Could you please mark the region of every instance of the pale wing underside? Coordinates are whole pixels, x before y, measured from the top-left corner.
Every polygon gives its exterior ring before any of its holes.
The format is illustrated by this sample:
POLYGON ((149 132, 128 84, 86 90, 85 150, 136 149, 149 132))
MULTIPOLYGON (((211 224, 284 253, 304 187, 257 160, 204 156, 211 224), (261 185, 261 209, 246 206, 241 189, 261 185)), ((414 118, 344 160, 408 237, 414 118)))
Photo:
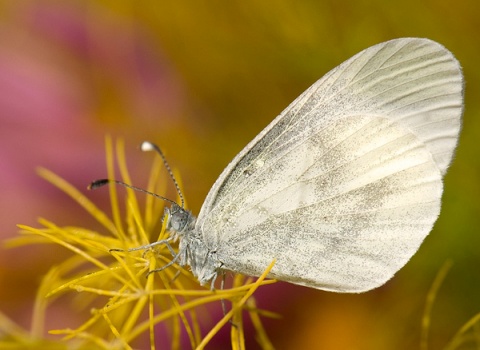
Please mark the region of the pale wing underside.
POLYGON ((425 39, 398 39, 377 45, 361 52, 327 74, 298 98, 239 154, 223 172, 208 195, 197 222, 197 226, 207 246, 216 251, 225 268, 246 274, 259 275, 274 258, 278 260, 270 275, 279 279, 322 289, 346 292, 366 291, 382 284, 409 260, 431 229, 439 213, 442 188, 442 177, 451 161, 458 137, 462 107, 462 76, 458 63, 448 51, 438 44, 425 39))

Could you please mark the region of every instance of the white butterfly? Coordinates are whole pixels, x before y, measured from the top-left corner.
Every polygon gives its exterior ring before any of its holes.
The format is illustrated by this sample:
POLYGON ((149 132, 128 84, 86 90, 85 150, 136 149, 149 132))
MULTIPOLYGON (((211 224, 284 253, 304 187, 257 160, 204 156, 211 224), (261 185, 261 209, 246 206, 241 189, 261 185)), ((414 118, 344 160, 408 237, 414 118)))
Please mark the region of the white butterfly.
MULTIPOLYGON (((325 75, 295 100, 234 158, 212 187, 197 218, 175 203, 169 210, 168 228, 180 241, 179 252, 175 259, 182 265, 188 265, 201 284, 213 282, 219 273, 228 270, 247 275, 259 276, 275 258, 277 260, 268 277, 318 289, 340 292, 362 292, 381 286, 405 265, 431 230, 439 214, 443 188, 442 179, 452 159, 459 135, 463 105, 463 78, 459 64, 452 54, 441 45, 428 39, 402 38, 379 44, 362 51, 325 75)), ((156 146, 145 142, 142 149, 149 150, 156 146)))

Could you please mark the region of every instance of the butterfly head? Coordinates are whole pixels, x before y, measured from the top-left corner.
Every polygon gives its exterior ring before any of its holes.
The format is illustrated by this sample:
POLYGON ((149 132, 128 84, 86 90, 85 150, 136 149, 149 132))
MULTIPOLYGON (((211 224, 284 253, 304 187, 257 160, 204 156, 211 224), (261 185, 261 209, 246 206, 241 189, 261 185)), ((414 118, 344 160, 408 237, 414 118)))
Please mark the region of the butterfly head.
POLYGON ((187 231, 193 229, 195 222, 195 218, 190 211, 187 210, 176 204, 172 204, 171 208, 166 208, 166 214, 168 214, 167 229, 168 230, 173 232, 180 236, 187 231))

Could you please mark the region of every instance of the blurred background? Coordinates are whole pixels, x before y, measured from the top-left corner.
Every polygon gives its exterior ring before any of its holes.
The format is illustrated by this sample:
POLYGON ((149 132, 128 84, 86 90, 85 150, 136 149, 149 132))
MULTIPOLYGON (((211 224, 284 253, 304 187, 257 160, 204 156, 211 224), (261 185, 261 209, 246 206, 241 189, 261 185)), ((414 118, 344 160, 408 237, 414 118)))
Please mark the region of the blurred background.
MULTIPOLYGON (((480 311, 480 224, 480 156, 480 114, 479 26, 480 4, 478 0, 448 1, 406 0, 401 2, 369 1, 297 1, 265 2, 250 0, 225 2, 121 1, 15 1, 1 0, 0 6, 0 232, 2 240, 15 237, 18 223, 36 225, 37 217, 45 217, 60 225, 77 225, 94 228, 98 225, 68 197, 35 175, 36 167, 43 166, 57 173, 85 192, 89 198, 108 211, 107 191, 87 192, 86 186, 91 180, 105 176, 104 138, 106 134, 125 139, 128 163, 135 185, 145 186, 153 155, 140 152, 137 147, 142 140, 151 140, 161 145, 172 165, 180 171, 189 207, 197 214, 209 189, 222 170, 240 150, 296 97, 325 73, 364 48, 393 38, 409 36, 430 38, 441 43, 454 53, 463 66, 466 83, 464 123, 456 158, 447 175, 441 216, 417 254, 389 283, 374 291, 358 295, 336 294, 280 283, 265 288, 257 294, 259 307, 283 314, 282 320, 265 320, 268 333, 275 345, 282 349, 418 349, 422 315, 428 290, 441 267, 450 258, 454 263, 440 290, 434 305, 430 330, 430 349, 442 349, 465 322, 480 311)), ((0 310, 28 329, 36 289, 41 278, 51 266, 70 255, 58 246, 37 246, 0 251, 0 310)), ((59 305, 50 321, 53 327, 61 327, 54 321, 76 318, 59 305)), ((228 348, 228 333, 213 340, 211 348, 228 348)), ((247 334, 247 347, 257 348, 253 334, 247 334)))

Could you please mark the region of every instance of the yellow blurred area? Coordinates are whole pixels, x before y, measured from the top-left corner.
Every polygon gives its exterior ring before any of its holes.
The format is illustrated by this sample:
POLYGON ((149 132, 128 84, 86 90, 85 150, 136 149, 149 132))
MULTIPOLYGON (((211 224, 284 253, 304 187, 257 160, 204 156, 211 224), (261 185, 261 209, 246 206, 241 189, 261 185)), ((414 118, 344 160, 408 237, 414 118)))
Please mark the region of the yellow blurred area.
MULTIPOLYGON (((426 37, 439 42, 451 50, 463 66, 466 84, 464 123, 457 154, 446 178, 442 213, 433 230, 412 260, 386 285, 374 291, 358 295, 342 295, 279 283, 266 287, 257 294, 257 306, 284 315, 282 320, 266 320, 266 331, 278 349, 417 349, 420 345, 422 316, 429 289, 445 261, 452 258, 453 266, 441 286, 433 307, 429 336, 429 349, 443 349, 463 324, 480 311, 480 156, 480 80, 479 1, 407 0, 401 2, 371 1, 212 1, 208 2, 140 1, 17 1, 1 0, 0 5, 0 216, 2 239, 15 237, 18 223, 34 225, 39 215, 62 225, 78 225, 95 228, 95 223, 68 198, 35 175, 35 167, 43 166, 57 173, 82 190, 90 198, 108 211, 107 194, 86 192, 86 186, 92 179, 105 177, 104 135, 108 134, 125 139, 128 162, 134 184, 144 188, 153 155, 139 152, 138 146, 143 139, 158 143, 165 152, 171 165, 179 171, 190 210, 197 214, 208 191, 220 172, 241 149, 295 98, 321 76, 357 52, 374 44, 398 37, 426 37)), ((53 265, 68 254, 55 245, 3 250, 0 254, 0 310, 28 328, 31 307, 39 279, 53 265)), ((72 316, 61 308, 61 299, 51 326, 55 327, 72 316)), ((229 339, 218 337, 210 348, 229 348, 229 339)), ((246 333, 247 348, 256 349, 255 339, 246 333)))

